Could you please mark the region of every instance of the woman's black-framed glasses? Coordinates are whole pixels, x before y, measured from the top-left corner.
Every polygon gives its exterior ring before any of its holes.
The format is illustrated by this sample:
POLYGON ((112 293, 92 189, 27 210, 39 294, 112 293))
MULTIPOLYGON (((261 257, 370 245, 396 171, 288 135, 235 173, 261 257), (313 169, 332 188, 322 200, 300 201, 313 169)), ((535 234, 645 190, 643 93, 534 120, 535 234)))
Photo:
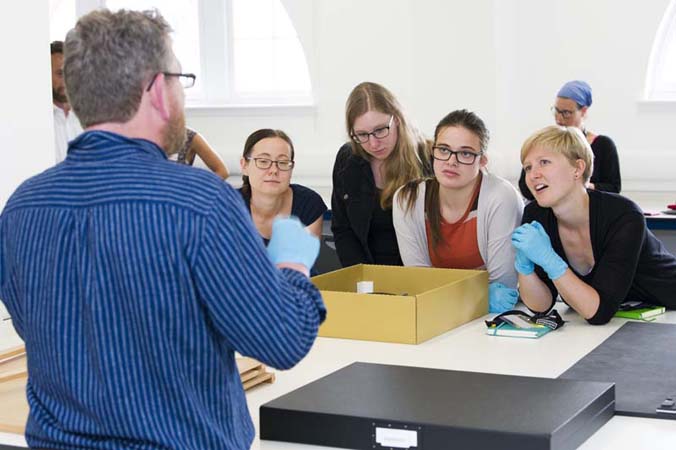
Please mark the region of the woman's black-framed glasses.
POLYGON ((378 139, 382 139, 388 136, 390 131, 394 116, 392 114, 386 126, 385 126, 374 129, 372 132, 364 132, 354 133, 350 136, 354 141, 358 143, 363 144, 368 142, 371 136, 378 139))
POLYGON ((265 170, 269 169, 272 165, 274 163, 280 171, 289 171, 294 167, 295 163, 293 160, 274 160, 267 158, 261 158, 247 157, 246 159, 250 161, 253 160, 255 165, 258 169, 265 170))
POLYGON ((181 84, 184 89, 192 88, 195 84, 196 79, 196 75, 191 73, 183 73, 161 72, 157 72, 153 77, 146 90, 149 92, 157 77, 160 73, 167 77, 178 77, 181 84))
POLYGON ((449 148, 445 146, 433 146, 433 153, 432 155, 434 159, 442 161, 449 161, 454 154, 458 163, 466 165, 473 165, 477 157, 481 156, 484 153, 482 152, 477 153, 472 151, 466 150, 462 150, 454 151, 449 148))

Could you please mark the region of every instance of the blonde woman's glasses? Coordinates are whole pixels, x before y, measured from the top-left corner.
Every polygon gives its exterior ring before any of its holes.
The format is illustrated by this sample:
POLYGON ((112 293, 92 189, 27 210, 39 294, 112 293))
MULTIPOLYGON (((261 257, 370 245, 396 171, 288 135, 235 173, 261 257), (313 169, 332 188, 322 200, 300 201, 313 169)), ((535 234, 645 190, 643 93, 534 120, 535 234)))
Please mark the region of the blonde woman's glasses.
POLYGON ((372 132, 363 132, 353 133, 351 137, 356 143, 364 144, 368 142, 371 136, 377 139, 383 139, 389 135, 394 115, 391 115, 387 125, 385 126, 374 129, 372 132))

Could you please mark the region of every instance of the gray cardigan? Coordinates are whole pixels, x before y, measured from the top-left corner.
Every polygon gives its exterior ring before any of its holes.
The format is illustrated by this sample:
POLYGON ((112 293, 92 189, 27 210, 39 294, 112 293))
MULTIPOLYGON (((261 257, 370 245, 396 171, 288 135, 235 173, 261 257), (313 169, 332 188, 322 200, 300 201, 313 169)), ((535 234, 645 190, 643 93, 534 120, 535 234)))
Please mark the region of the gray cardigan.
MULTIPOLYGON (((511 243, 511 235, 514 229, 520 225, 523 212, 523 200, 515 188, 506 180, 484 171, 478 200, 477 223, 477 238, 480 254, 485 263, 489 276, 489 282, 500 282, 511 288, 516 288, 517 276, 514 266, 515 251, 511 243)), ((431 267, 425 224, 425 181, 418 184, 418 194, 416 202, 410 210, 404 211, 399 202, 401 188, 394 194, 393 209, 393 220, 401 257, 405 266, 416 266, 431 267)))

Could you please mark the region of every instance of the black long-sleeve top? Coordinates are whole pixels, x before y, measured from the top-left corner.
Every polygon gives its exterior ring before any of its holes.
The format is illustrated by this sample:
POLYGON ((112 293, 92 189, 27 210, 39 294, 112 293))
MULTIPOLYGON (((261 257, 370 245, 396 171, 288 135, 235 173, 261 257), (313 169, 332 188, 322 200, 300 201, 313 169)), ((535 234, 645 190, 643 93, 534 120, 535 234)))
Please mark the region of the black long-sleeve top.
MULTIPOLYGON (((621 192, 621 180, 619 159, 617 149, 612 139, 604 135, 598 135, 591 144, 591 148, 594 155, 593 170, 589 181, 594 184, 595 190, 617 193, 621 192)), ((533 196, 526 185, 525 178, 525 173, 522 169, 519 181, 519 187, 520 191, 525 198, 529 200, 533 200, 533 196)))
MULTIPOLYGON (((671 309, 676 309, 676 257, 667 251, 663 244, 647 228, 641 209, 629 199, 616 194, 588 189, 589 199, 590 235, 595 264, 590 273, 583 276, 570 267, 579 278, 597 291, 600 298, 599 308, 594 316, 587 321, 592 324, 607 324, 624 300, 637 300, 664 306, 671 309)), ((527 223, 536 220, 540 222, 549 235, 554 250, 564 261, 568 261, 559 236, 557 220, 551 208, 542 208, 534 201, 525 207, 522 223, 527 223)), ((552 307, 558 294, 557 289, 541 267, 536 266, 536 273, 541 280, 546 283, 552 294, 552 307)))
POLYGON ((331 229, 334 236, 337 253, 343 267, 362 263, 375 264, 402 265, 392 219, 391 209, 385 210, 380 209, 379 196, 369 162, 360 156, 352 152, 351 146, 348 142, 342 146, 337 155, 333 170, 333 187, 331 203, 332 213, 331 229))

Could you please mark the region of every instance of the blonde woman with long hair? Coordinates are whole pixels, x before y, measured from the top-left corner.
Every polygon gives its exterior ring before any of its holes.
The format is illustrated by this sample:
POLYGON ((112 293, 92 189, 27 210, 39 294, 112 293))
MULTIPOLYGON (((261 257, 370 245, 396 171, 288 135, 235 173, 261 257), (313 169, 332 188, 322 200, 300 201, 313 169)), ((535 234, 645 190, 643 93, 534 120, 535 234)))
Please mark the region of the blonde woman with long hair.
POLYGON ((351 141, 340 147, 333 170, 332 215, 332 229, 339 258, 344 267, 361 263, 395 265, 402 265, 392 219, 392 201, 395 191, 401 186, 430 172, 428 158, 428 142, 406 116, 399 102, 389 90, 375 83, 365 82, 356 86, 350 94, 346 103, 346 128, 351 141))

